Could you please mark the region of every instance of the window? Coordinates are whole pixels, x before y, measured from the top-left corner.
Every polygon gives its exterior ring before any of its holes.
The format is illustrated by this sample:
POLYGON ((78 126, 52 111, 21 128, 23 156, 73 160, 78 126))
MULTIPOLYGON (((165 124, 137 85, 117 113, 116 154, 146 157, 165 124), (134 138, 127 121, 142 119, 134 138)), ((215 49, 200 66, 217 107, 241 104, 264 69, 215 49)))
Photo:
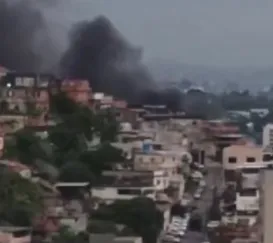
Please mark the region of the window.
POLYGON ((156 180, 156 185, 160 185, 161 184, 161 180, 159 179, 156 180))
POLYGON ((263 161, 266 162, 273 160, 273 156, 270 154, 264 154, 263 157, 263 161))
POLYGON ((257 189, 243 189, 243 190, 239 192, 240 196, 256 196, 257 194, 257 189))
POLYGON ((8 97, 12 97, 13 95, 13 94, 12 90, 8 90, 8 94, 7 92, 8 97))
POLYGON ((243 168, 242 171, 242 173, 249 174, 258 174, 260 170, 260 168, 243 168))
POLYGON ((255 157, 247 157, 246 161, 249 162, 255 162, 255 157))
POLYGON ((228 160, 229 163, 236 163, 237 162, 237 158, 235 157, 229 157, 228 160))
POLYGON ((118 189, 117 191, 119 195, 141 195, 141 190, 139 189, 118 189))

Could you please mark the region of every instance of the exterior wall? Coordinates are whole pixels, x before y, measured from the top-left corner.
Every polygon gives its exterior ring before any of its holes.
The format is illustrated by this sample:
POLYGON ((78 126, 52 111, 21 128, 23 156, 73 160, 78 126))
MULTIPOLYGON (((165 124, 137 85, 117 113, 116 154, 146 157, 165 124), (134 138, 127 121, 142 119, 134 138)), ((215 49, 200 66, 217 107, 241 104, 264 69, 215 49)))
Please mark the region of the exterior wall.
POLYGON ((169 175, 170 176, 175 175, 177 172, 176 168, 182 165, 182 157, 177 155, 154 153, 145 154, 143 153, 136 153, 134 159, 134 168, 137 170, 145 169, 148 170, 159 170, 164 169, 169 175))
POLYGON ((30 179, 32 175, 31 170, 29 169, 25 169, 19 172, 19 173, 23 178, 30 179))
POLYGON ((124 236, 120 236, 122 237, 115 237, 113 243, 124 243, 122 242, 127 243, 143 243, 142 238, 140 237, 136 237, 126 236, 128 237, 124 236))
POLYGON ((240 211, 259 211, 259 194, 257 190, 257 194, 254 196, 242 196, 238 193, 236 193, 236 209, 240 211))
POLYGON ((273 210, 272 206, 273 198, 273 170, 271 169, 266 169, 268 170, 264 170, 261 176, 260 200, 259 229, 259 238, 261 243, 271 243, 273 238, 273 233, 272 229, 273 221, 273 210))
POLYGON ((108 176, 115 176, 119 178, 132 178, 139 177, 139 180, 144 179, 146 180, 150 178, 156 191, 161 191, 165 189, 169 186, 170 182, 170 178, 168 176, 163 170, 151 171, 133 171, 119 170, 121 171, 115 170, 117 171, 105 171, 104 170, 103 175, 108 176))
POLYGON ((91 89, 87 80, 64 80, 61 85, 61 91, 66 93, 68 96, 76 102, 88 105, 91 97, 91 89))
POLYGON ((27 107, 26 106, 26 102, 30 101, 31 102, 38 108, 43 111, 45 111, 49 109, 49 96, 48 91, 46 88, 42 88, 34 87, 30 90, 27 89, 29 88, 23 87, 19 87, 17 88, 5 88, 2 92, 2 99, 6 101, 8 104, 8 109, 10 110, 14 110, 17 112, 26 112, 27 107))
POLYGON ((3 243, 30 243, 31 241, 31 235, 27 235, 20 237, 14 237, 12 233, 2 232, 0 232, 0 242, 3 243))
POLYGON ((262 147, 245 145, 233 145, 223 149, 223 168, 226 170, 236 170, 239 165, 244 165, 242 164, 248 163, 252 165, 256 162, 259 163, 263 160, 263 151, 262 147), (253 158, 255 162, 247 162, 248 158, 253 158), (232 160, 235 159, 236 161, 232 160))
POLYGON ((27 122, 27 117, 22 115, 1 115, 0 118, 0 129, 5 133, 12 133, 18 130, 23 128, 27 122))
POLYGON ((247 174, 249 173, 242 173, 242 187, 245 188, 258 188, 259 180, 259 173, 247 174))
POLYGON ((93 197, 96 197, 109 202, 116 200, 129 200, 135 197, 138 197, 142 195, 148 190, 153 192, 152 195, 153 198, 155 198, 155 193, 156 191, 154 187, 141 187, 143 188, 137 187, 94 187, 91 189, 91 193, 93 197), (121 194, 117 191, 119 190, 138 190, 138 193, 133 194, 121 194))
POLYGON ((65 217, 60 219, 61 226, 62 225, 64 225, 69 227, 76 233, 77 233, 81 232, 86 231, 87 226, 88 222, 88 215, 86 214, 82 214, 77 217, 69 217, 71 218, 65 217))
POLYGON ((273 124, 267 124, 263 129, 263 147, 269 146, 273 146, 273 124))

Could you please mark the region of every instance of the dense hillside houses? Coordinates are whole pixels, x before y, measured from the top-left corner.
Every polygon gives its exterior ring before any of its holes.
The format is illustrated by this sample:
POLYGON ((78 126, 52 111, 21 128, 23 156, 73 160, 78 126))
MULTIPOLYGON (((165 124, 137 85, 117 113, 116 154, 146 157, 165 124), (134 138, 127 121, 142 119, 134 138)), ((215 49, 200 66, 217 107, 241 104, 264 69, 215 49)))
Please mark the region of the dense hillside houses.
MULTIPOLYGON (((257 144, 255 139, 241 129, 242 121, 225 117, 210 119, 199 116, 195 106, 193 113, 182 110, 174 113, 167 104, 158 105, 152 104, 132 105, 123 100, 101 92, 95 92, 87 80, 57 79, 53 75, 43 74, 9 72, 5 69, 1 69, 0 124, 0 161, 1 173, 0 194, 2 199, 0 203, 0 238, 5 242, 57 242, 64 241, 68 242, 98 240, 153 243, 160 242, 186 242, 198 237, 205 242, 243 242, 261 242, 260 238, 270 239, 270 234, 267 229, 270 221, 270 178, 273 159, 273 151, 270 145, 270 131, 271 123, 266 124, 270 112, 261 116, 263 127, 264 144, 257 144)), ((230 110, 225 113, 230 116, 230 110)), ((198 100, 199 105, 203 102, 198 100)))

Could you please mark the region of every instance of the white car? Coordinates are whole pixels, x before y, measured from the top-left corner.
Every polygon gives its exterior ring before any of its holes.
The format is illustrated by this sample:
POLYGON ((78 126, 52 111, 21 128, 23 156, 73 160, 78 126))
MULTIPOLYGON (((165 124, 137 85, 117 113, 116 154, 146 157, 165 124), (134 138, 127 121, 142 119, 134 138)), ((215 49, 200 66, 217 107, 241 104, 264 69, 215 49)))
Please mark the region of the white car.
POLYGON ((172 222, 182 222, 183 220, 183 218, 178 217, 180 218, 173 217, 172 220, 172 222))
POLYGON ((195 199, 200 199, 201 198, 201 194, 199 193, 195 193, 194 196, 195 199))
POLYGON ((182 221, 171 221, 171 224, 174 225, 180 225, 184 222, 182 221))
POLYGON ((182 240, 178 237, 171 235, 167 234, 163 239, 164 241, 179 242, 182 240))
POLYGON ((187 212, 184 216, 185 221, 188 221, 190 218, 190 214, 188 213, 187 212))
POLYGON ((178 224, 172 224, 169 226, 169 230, 179 230, 181 228, 181 224, 177 225, 178 224))
POLYGON ((182 221, 183 219, 183 218, 178 216, 174 216, 173 215, 172 220, 178 221, 182 221))
POLYGON ((206 185, 206 184, 205 180, 201 180, 199 183, 200 187, 205 187, 206 185))
POLYGON ((174 231, 168 232, 168 234, 173 236, 176 237, 180 237, 180 238, 184 236, 185 235, 185 231, 181 230, 179 231, 174 231))

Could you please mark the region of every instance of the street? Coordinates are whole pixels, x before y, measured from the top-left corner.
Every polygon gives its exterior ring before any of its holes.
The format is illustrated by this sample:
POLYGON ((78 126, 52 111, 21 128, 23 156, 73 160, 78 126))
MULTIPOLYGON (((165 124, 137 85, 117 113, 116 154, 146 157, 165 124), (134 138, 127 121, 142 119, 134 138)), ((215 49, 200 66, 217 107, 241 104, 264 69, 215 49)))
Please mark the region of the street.
POLYGON ((221 164, 218 164, 214 162, 213 162, 208 161, 210 160, 206 161, 206 167, 208 170, 207 176, 205 178, 207 185, 205 190, 202 195, 202 197, 198 200, 196 200, 196 204, 197 208, 196 212, 202 216, 203 222, 203 231, 201 232, 194 232, 188 231, 185 235, 182 240, 183 243, 200 243, 206 240, 206 224, 207 218, 206 220, 207 212, 208 210, 211 205, 213 197, 213 191, 211 190, 212 186, 217 186, 220 190, 222 186, 221 168, 221 164))

